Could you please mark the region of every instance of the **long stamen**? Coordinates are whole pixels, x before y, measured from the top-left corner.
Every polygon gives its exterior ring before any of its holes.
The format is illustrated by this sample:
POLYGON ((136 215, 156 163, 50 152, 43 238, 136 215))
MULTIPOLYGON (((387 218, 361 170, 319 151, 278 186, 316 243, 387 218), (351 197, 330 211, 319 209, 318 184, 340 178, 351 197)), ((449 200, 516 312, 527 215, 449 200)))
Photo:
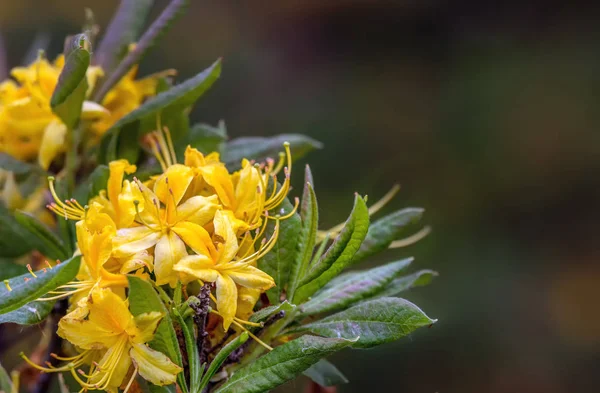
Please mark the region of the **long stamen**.
POLYGON ((177 162, 177 158, 174 147, 171 135, 169 128, 165 126, 164 128, 163 126, 164 135, 164 139, 165 137, 167 143, 169 154, 170 152, 172 164, 176 164, 177 162))
POLYGON ((431 227, 427 226, 422 229, 416 233, 406 238, 398 240, 392 242, 388 248, 392 249, 406 247, 415 243, 426 237, 431 231, 431 227))
MULTIPOLYGON (((257 343, 265 348, 270 351, 274 349, 265 343, 243 326, 243 325, 236 321, 236 317, 231 323, 235 325, 244 331, 247 332, 250 337, 254 339, 257 343)), ((209 311, 214 314, 221 316, 222 316, 218 311, 214 310, 211 308, 209 311)))
POLYGON ((47 206, 48 209, 56 213, 57 215, 64 216, 66 220, 68 219, 77 220, 81 220, 85 217, 86 209, 80 205, 77 201, 73 199, 62 202, 58 196, 56 192, 54 183, 55 179, 53 176, 48 177, 49 184, 49 188, 52 196, 55 202, 48 205, 47 206))

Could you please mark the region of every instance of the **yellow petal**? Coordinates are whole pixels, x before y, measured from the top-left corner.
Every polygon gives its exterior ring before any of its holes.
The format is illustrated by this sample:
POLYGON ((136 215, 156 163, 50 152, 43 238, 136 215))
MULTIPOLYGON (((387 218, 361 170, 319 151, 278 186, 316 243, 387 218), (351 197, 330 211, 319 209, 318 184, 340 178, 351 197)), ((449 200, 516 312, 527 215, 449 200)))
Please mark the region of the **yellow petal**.
POLYGON ((84 120, 95 120, 103 118, 109 116, 110 112, 102 106, 94 102, 90 101, 83 101, 81 117, 84 120))
POLYGON ((151 341, 158 326, 163 317, 163 314, 159 312, 142 313, 134 318, 137 329, 136 335, 131 337, 132 341, 135 343, 146 343, 151 341))
POLYGON ((236 316, 237 317, 244 320, 248 320, 253 313, 254 306, 255 306, 262 292, 260 290, 243 287, 239 287, 238 290, 238 296, 236 316))
POLYGON ((226 214, 221 211, 216 211, 214 220, 215 234, 223 240, 223 243, 219 244, 218 247, 219 257, 216 264, 231 262, 236 255, 239 248, 235 231, 234 231, 232 223, 227 214, 226 214))
POLYGON ((172 229, 192 250, 198 254, 209 256, 213 256, 216 250, 215 249, 209 233, 201 226, 191 222, 178 222, 172 229))
POLYGON ((175 164, 168 168, 166 172, 157 179, 154 188, 154 192, 160 201, 166 205, 173 203, 175 206, 178 205, 181 199, 185 193, 194 176, 191 168, 179 164, 175 164))
POLYGON ((220 274, 217 279, 216 284, 216 292, 217 308, 223 319, 223 328, 227 331, 235 316, 237 307, 237 288, 235 282, 230 277, 225 274, 220 274))
POLYGON ((204 155, 199 151, 195 148, 192 148, 189 144, 185 150, 184 157, 184 165, 191 167, 200 167, 205 165, 204 155))
POLYGON ((264 272, 257 268, 249 265, 245 265, 238 268, 225 268, 221 271, 227 273, 238 285, 263 291, 266 291, 275 285, 274 279, 264 272))
POLYGON ((40 166, 45 169, 48 169, 53 159, 59 154, 65 151, 65 141, 67 130, 66 126, 62 122, 55 120, 48 124, 44 131, 40 148, 39 156, 38 158, 40 166))
POLYGON ((185 244, 174 232, 170 231, 167 235, 162 236, 156 245, 155 252, 154 270, 156 277, 156 283, 159 285, 169 284, 173 287, 177 284, 178 276, 173 270, 173 266, 185 256, 187 255, 185 244))
POLYGON ((109 177, 108 181, 107 186, 108 197, 114 208, 116 212, 118 208, 118 198, 122 188, 124 175, 133 173, 137 169, 135 165, 130 164, 127 160, 121 159, 109 163, 109 177))
POLYGON ((202 226, 213 220, 215 213, 219 208, 218 198, 215 194, 208 197, 200 196, 193 196, 177 207, 177 221, 189 221, 202 226))
POLYGON ((126 257, 150 248, 158 242, 161 236, 161 233, 146 227, 143 226, 139 227, 119 229, 116 235, 113 239, 113 255, 116 257, 126 257))
POLYGON ((153 256, 149 254, 147 250, 144 250, 125 258, 124 260, 120 261, 122 264, 119 270, 119 273, 126 274, 139 269, 147 268, 149 272, 153 272, 153 256))
POLYGON ((220 164, 214 164, 202 166, 199 170, 203 178, 215 191, 226 208, 232 208, 235 200, 233 183, 230 175, 225 166, 219 163, 220 164))
POLYGON ((87 302, 87 309, 80 310, 76 310, 62 318, 59 323, 58 334, 80 348, 87 349, 92 349, 109 348, 115 345, 123 335, 126 329, 133 323, 133 319, 124 301, 118 296, 108 289, 97 289, 92 292, 91 301, 87 302), (87 319, 82 319, 86 316, 85 311, 87 311, 87 319))
POLYGON ((143 344, 134 344, 130 352, 131 357, 135 363, 141 376, 148 381, 156 385, 162 386, 172 384, 175 382, 177 374, 182 371, 181 367, 172 362, 167 356, 162 353, 152 349, 143 344))
POLYGON ((215 268, 214 262, 207 256, 203 255, 191 255, 183 258, 172 268, 176 271, 185 273, 206 282, 215 282, 219 275, 215 268))

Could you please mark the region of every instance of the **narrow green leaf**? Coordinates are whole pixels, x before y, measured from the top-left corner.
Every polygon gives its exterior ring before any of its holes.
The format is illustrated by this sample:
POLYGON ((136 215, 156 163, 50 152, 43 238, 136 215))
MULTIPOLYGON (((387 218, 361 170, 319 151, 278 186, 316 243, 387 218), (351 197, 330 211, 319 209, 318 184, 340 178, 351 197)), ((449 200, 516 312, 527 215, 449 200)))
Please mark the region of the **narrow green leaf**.
POLYGON ((230 342, 221 349, 217 354, 214 359, 211 363, 206 373, 202 379, 201 386, 200 384, 202 390, 207 386, 211 379, 231 354, 233 352, 243 345, 248 339, 248 334, 249 333, 245 332, 230 342))
POLYGON ((64 260, 68 258, 68 251, 63 241, 57 236, 44 224, 35 217, 25 212, 24 212, 18 210, 13 213, 15 218, 30 235, 28 238, 32 247, 51 259, 54 260, 64 260))
POLYGON ((343 269, 351 263, 352 259, 359 248, 367 233, 369 225, 369 213, 364 199, 360 196, 356 194, 354 207, 343 229, 333 243, 316 263, 309 270, 306 276, 301 280, 300 285, 294 296, 294 304, 300 304, 336 276, 341 273, 343 269))
POLYGON ((65 284, 73 280, 79 271, 80 257, 76 256, 50 269, 36 272, 37 277, 35 278, 29 273, 5 280, 11 288, 10 291, 6 285, 0 285, 0 314, 4 314, 17 309, 24 305, 41 297, 60 286, 65 284))
POLYGON ((189 3, 189 0, 171 0, 168 5, 154 22, 150 26, 139 39, 134 49, 128 52, 125 57, 102 85, 94 96, 94 101, 101 102, 105 96, 121 79, 134 65, 139 64, 144 55, 148 52, 168 30, 174 21, 182 13, 189 3))
POLYGON ((12 212, 10 212, 0 201, 0 257, 9 257, 9 258, 21 256, 33 249, 33 245, 28 237, 29 232, 16 220, 12 212))
POLYGON ((360 272, 353 272, 349 278, 336 285, 331 286, 327 286, 299 308, 304 316, 341 310, 346 308, 361 300, 369 298, 385 290, 388 285, 412 262, 412 258, 411 258, 387 264, 383 266, 360 272))
POLYGON ((136 141, 139 135, 152 130, 150 127, 140 128, 140 124, 155 124, 157 115, 168 117, 172 113, 178 112, 190 106, 202 96, 212 85, 220 75, 221 69, 221 60, 219 59, 207 69, 182 83, 162 93, 147 101, 139 107, 122 118, 108 131, 103 138, 101 146, 100 157, 107 161, 113 160, 120 157, 118 153, 119 144, 119 140, 125 134, 133 134, 136 141))
POLYGON ((291 312, 297 307, 287 301, 282 302, 282 303, 264 308, 252 314, 252 315, 248 321, 258 323, 266 321, 270 317, 281 311, 287 313, 291 312))
POLYGON ((352 344, 353 341, 335 338, 326 338, 311 336, 304 336, 275 348, 274 350, 236 372, 226 383, 216 390, 216 393, 259 393, 266 392, 292 379, 323 358, 352 344))
POLYGON ((308 332, 326 337, 335 337, 348 338, 359 337, 358 341, 352 345, 356 348, 368 348, 396 340, 410 333, 420 327, 428 326, 436 322, 428 316, 415 305, 406 300, 398 298, 379 298, 361 303, 346 310, 317 321, 290 330, 289 333, 308 332))
POLYGON ((307 136, 298 134, 283 134, 270 137, 243 137, 234 139, 226 143, 223 149, 222 159, 229 168, 239 168, 242 158, 253 159, 259 161, 263 161, 268 157, 276 158, 281 151, 284 142, 289 142, 294 161, 304 156, 312 150, 323 148, 321 143, 307 136))
POLYGON ((296 259, 290 269, 288 291, 287 295, 289 299, 293 299, 297 287, 300 280, 305 274, 312 257, 316 241, 318 226, 318 208, 316 196, 312 184, 312 174, 307 164, 305 171, 305 182, 300 210, 301 225, 301 229, 297 239, 297 250, 296 259))
POLYGON ((190 376, 190 382, 189 391, 192 393, 202 393, 201 380, 203 371, 200 364, 200 359, 197 346, 196 341, 192 332, 177 309, 174 309, 173 312, 183 334, 186 350, 188 357, 188 365, 190 376))
POLYGON ((82 106, 88 86, 86 75, 87 69, 90 63, 89 40, 85 34, 80 34, 70 39, 65 55, 66 59, 50 102, 51 107, 53 111, 63 122, 69 130, 73 130, 79 120, 81 114, 82 106))
MULTIPOLYGON (((280 221, 279 237, 272 250, 268 252, 265 256, 258 261, 258 267, 275 279, 276 287, 268 293, 270 299, 272 303, 279 303, 280 295, 282 291, 284 291, 289 279, 290 270, 296 260, 298 251, 297 246, 297 241, 301 228, 300 216, 296 213, 285 220, 280 221)), ((278 214, 285 215, 293 210, 293 206, 287 197, 281 204, 272 210, 271 216, 278 214)), ((270 220, 264 236, 269 239, 273 234, 275 226, 275 220, 270 220)))
POLYGON ((322 359, 303 372, 303 374, 319 385, 325 387, 335 386, 348 383, 348 379, 331 363, 324 359, 322 359))
MULTIPOLYGON (((128 276, 129 284, 129 300, 131 313, 135 316, 144 313, 154 311, 161 312, 164 316, 157 329, 153 341, 148 344, 151 348, 163 353, 171 359, 177 365, 182 366, 182 358, 177 338, 170 315, 168 311, 151 284, 137 277, 132 276, 128 276)), ((177 379, 180 386, 187 391, 187 385, 183 373, 179 373, 177 379)))
POLYGON ((150 10, 153 4, 153 0, 122 0, 117 10, 106 29, 106 32, 94 54, 94 63, 102 68, 106 75, 110 75, 118 64, 129 51, 129 45, 136 42, 141 33, 150 10))
POLYGON ((223 144, 227 139, 227 132, 225 123, 222 119, 216 127, 202 123, 193 125, 187 134, 176 143, 176 151, 184 152, 188 145, 199 150, 204 154, 208 154, 212 152, 220 152, 223 144))
POLYGON ((407 227, 417 222, 421 219, 424 209, 418 208, 407 208, 402 210, 395 212, 376 221, 370 225, 368 233, 359 250, 352 260, 352 265, 388 248, 393 241, 399 238, 407 227))
POLYGON ((422 270, 409 275, 397 278, 390 282, 382 292, 376 295, 380 296, 390 297, 399 295, 402 292, 415 287, 426 286, 439 274, 432 270, 422 270))
POLYGON ((4 314, 0 314, 0 324, 5 323, 15 323, 21 325, 34 325, 43 321, 51 312, 54 306, 55 302, 51 301, 32 301, 13 311, 4 314))
POLYGON ((22 174, 34 172, 45 173, 42 168, 37 165, 18 160, 11 156, 6 153, 0 152, 0 169, 12 172, 16 174, 22 174))
POLYGON ((10 393, 12 390, 12 383, 11 379, 9 375, 2 365, 0 363, 0 391, 7 393, 10 393))

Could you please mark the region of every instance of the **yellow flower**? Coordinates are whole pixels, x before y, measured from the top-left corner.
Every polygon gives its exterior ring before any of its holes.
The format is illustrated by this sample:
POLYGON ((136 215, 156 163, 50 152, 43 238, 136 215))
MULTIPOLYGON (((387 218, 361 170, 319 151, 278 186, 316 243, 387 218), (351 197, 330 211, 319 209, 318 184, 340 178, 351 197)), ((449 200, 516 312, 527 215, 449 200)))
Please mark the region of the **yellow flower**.
POLYGON ((235 218, 232 222, 235 231, 238 235, 262 225, 262 217, 265 212, 278 206, 286 197, 290 187, 291 155, 287 142, 285 146, 287 166, 284 170, 285 174, 285 179, 281 187, 277 187, 276 175, 283 167, 285 162, 283 156, 276 167, 273 160, 268 160, 266 165, 253 164, 245 158, 242 162, 242 169, 230 175, 224 164, 220 162, 218 153, 212 153, 205 157, 202 153, 195 149, 188 147, 185 153, 185 164, 193 168, 199 176, 193 188, 200 192, 208 187, 219 196, 220 201, 224 208, 231 211, 235 218), (271 182, 271 193, 267 196, 267 189, 271 182))
POLYGON ((58 334, 76 346, 82 352, 75 357, 58 359, 70 361, 68 365, 58 368, 44 368, 34 365, 38 369, 48 372, 70 371, 85 390, 103 390, 116 391, 123 383, 132 364, 134 371, 125 389, 127 392, 138 372, 145 379, 156 385, 168 385, 174 383, 177 374, 183 370, 162 353, 150 348, 145 344, 153 339, 154 333, 163 315, 157 312, 146 313, 133 317, 128 309, 128 303, 108 289, 95 289, 91 294, 91 298, 86 307, 78 308, 61 319, 59 323, 58 334), (78 368, 91 360, 92 364, 87 374, 78 368))
POLYGON ((277 240, 279 225, 278 221, 274 234, 258 251, 238 259, 236 257, 240 249, 230 216, 222 211, 217 211, 214 218, 215 238, 218 244, 217 248, 211 243, 204 252, 200 252, 196 255, 185 256, 174 266, 174 270, 207 282, 216 282, 216 301, 218 310, 223 318, 223 327, 227 331, 236 314, 238 298, 238 290, 236 285, 260 291, 265 291, 274 286, 274 280, 267 274, 252 265, 257 260, 264 256, 270 250, 277 240))
POLYGON ((216 196, 194 196, 182 202, 183 197, 193 177, 191 169, 182 165, 176 164, 169 167, 166 172, 156 179, 152 191, 140 182, 136 183, 141 193, 145 208, 136 215, 136 221, 139 226, 119 229, 113 241, 114 257, 125 257, 154 247, 154 268, 157 285, 169 284, 174 287, 180 275, 173 273, 173 265, 187 254, 186 245, 199 254, 206 252, 207 244, 212 244, 208 232, 202 227, 213 219, 215 212, 219 207, 216 196))
POLYGON ((100 203, 104 207, 104 211, 111 216, 118 228, 128 227, 132 225, 138 211, 144 211, 143 199, 138 188, 129 181, 124 179, 124 174, 133 174, 136 170, 136 166, 131 164, 125 159, 109 162, 109 170, 110 172, 106 191, 101 191, 99 196, 92 199, 92 202, 100 203), (138 205, 136 209, 136 202, 138 205))
MULTIPOLYGON (((20 160, 30 160, 39 155, 39 164, 46 170, 54 158, 60 153, 64 151, 65 145, 66 128, 53 113, 50 106, 50 100, 64 64, 64 56, 59 56, 52 65, 44 58, 40 56, 37 60, 27 67, 16 67, 10 73, 19 84, 9 80, 4 82, 0 85, 0 152, 4 152, 20 160)), ((107 111, 95 103, 86 101, 83 105, 82 118, 86 120, 96 119, 105 115, 107 111)), ((89 67, 88 72, 88 81, 91 86, 101 71, 96 67, 89 67)))
POLYGON ((139 80, 135 80, 138 67, 135 66, 109 91, 101 102, 102 106, 108 110, 110 115, 92 124, 91 129, 97 140, 100 137, 117 121, 127 114, 134 110, 142 104, 144 100, 151 96, 155 95, 158 81, 161 77, 174 75, 174 71, 170 70, 160 73, 155 74, 139 80))

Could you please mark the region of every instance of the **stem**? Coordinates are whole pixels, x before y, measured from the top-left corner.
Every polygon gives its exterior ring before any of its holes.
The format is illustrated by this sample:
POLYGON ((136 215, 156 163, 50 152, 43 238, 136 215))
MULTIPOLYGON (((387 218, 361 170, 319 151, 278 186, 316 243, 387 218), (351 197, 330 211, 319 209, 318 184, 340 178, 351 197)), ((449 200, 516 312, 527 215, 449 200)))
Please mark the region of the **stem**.
POLYGON ((194 311, 193 319, 198 333, 196 342, 199 356, 200 356, 200 364, 204 364, 207 360, 207 351, 205 351, 205 340, 208 335, 206 331, 206 325, 210 303, 210 297, 211 283, 205 283, 200 290, 198 297, 199 302, 190 302, 190 306, 194 311))
POLYGON ((142 56, 155 44, 157 38, 164 34, 170 23, 181 14, 184 8, 188 4, 188 0, 172 0, 170 4, 165 8, 161 14, 151 25, 146 32, 142 35, 134 49, 128 53, 115 70, 102 85, 98 91, 94 96, 94 101, 100 103, 113 86, 117 84, 128 71, 141 60, 142 56))
POLYGON ((67 188, 67 195, 72 195, 74 191, 75 185, 76 175, 78 168, 79 163, 77 154, 82 132, 80 125, 71 132, 67 132, 67 148, 65 166, 65 172, 67 188))
MULTIPOLYGON (((60 361, 49 354, 54 353, 60 355, 62 346, 62 338, 57 334, 58 324, 60 320, 66 313, 68 306, 68 301, 66 298, 60 300, 56 303, 48 320, 52 332, 52 336, 48 346, 43 364, 49 363, 55 367, 60 361)), ((47 393, 50 387, 54 373, 41 373, 32 392, 33 393, 47 393)))

